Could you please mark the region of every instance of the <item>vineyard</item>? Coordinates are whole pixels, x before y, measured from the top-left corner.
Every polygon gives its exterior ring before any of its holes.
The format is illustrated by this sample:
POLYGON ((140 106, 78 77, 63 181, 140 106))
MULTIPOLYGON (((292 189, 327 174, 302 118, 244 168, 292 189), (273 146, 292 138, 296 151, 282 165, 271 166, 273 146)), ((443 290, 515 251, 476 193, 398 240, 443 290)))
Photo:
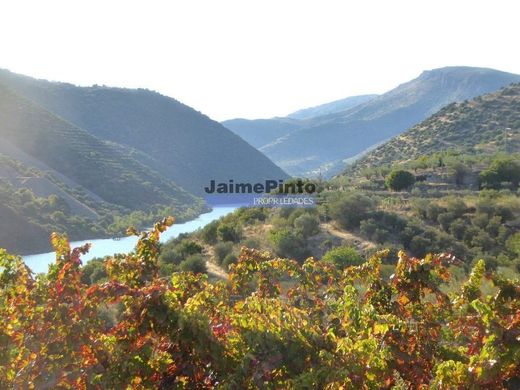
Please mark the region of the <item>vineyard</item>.
POLYGON ((273 257, 267 252, 242 248, 237 264, 231 265, 228 280, 210 283, 206 275, 178 272, 167 278, 159 277, 159 235, 174 222, 169 218, 159 222, 151 232, 129 231, 140 237, 135 252, 104 260, 109 281, 91 285, 83 284, 81 256, 88 251, 88 246, 71 249, 65 236, 53 235, 52 242, 57 255, 47 274, 34 276, 21 259, 0 250, 0 388, 143 389, 258 389, 511 389, 520 388, 520 282, 507 279, 487 270, 483 261, 478 262, 465 281, 456 280, 449 271, 458 265, 458 260, 448 254, 428 255, 421 259, 408 257, 401 251, 393 275, 385 279, 380 273, 381 262, 389 253, 382 250, 362 265, 338 269, 333 263, 309 258, 303 262, 273 257))

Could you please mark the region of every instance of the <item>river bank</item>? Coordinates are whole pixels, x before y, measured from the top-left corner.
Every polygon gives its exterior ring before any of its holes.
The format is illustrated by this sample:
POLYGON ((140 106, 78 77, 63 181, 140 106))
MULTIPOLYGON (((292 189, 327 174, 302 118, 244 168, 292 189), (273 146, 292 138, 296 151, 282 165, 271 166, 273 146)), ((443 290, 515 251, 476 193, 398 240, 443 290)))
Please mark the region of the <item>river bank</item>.
MULTIPOLYGON (((134 236, 129 237, 87 240, 70 242, 72 248, 91 243, 92 245, 88 254, 81 257, 84 263, 94 258, 112 255, 118 253, 127 253, 133 250, 138 238, 134 236)), ((165 242, 172 238, 174 238, 183 233, 189 233, 201 228, 209 223, 222 217, 232 212, 238 208, 237 206, 215 206, 210 212, 201 214, 195 219, 183 223, 175 224, 161 235, 161 242, 165 242)), ((48 252, 22 256, 25 262, 35 273, 46 272, 48 267, 55 259, 55 252, 48 252)))

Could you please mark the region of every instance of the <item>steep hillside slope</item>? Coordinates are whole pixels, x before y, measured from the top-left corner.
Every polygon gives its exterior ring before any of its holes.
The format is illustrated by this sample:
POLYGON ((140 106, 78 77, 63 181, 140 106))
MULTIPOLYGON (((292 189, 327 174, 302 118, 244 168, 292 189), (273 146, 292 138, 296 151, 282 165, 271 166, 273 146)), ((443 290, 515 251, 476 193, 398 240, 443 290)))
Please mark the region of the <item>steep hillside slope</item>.
POLYGON ((186 205, 195 204, 195 198, 148 168, 119 151, 115 148, 74 125, 59 118, 32 102, 18 95, 0 83, 0 137, 26 153, 96 194, 105 201, 132 210, 150 209, 158 205, 186 205))
POLYGON ((329 175, 337 171, 343 160, 350 158, 402 132, 431 115, 447 104, 472 98, 485 93, 493 92, 500 88, 520 80, 520 76, 490 69, 463 67, 449 67, 423 72, 419 77, 396 88, 366 103, 346 111, 312 119, 308 125, 298 131, 294 131, 273 143, 260 149, 286 171, 293 174, 315 174, 320 171, 329 175))
POLYGON ((467 154, 499 153, 497 152, 514 153, 520 152, 520 84, 513 84, 494 93, 483 95, 472 100, 447 106, 426 120, 368 153, 349 168, 348 172, 358 171, 363 168, 373 167, 400 162, 404 162, 437 152, 448 150, 458 151, 467 154))
POLYGON ((231 179, 254 182, 269 179, 286 178, 286 174, 261 153, 220 124, 174 99, 143 89, 138 90, 94 86, 85 88, 63 83, 53 83, 13 74, 6 71, 0 71, 0 80, 8 85, 18 93, 36 102, 51 112, 61 117, 101 139, 118 143, 132 148, 145 154, 136 153, 135 157, 192 193, 201 194, 204 186, 208 185, 210 180, 225 181, 231 179))

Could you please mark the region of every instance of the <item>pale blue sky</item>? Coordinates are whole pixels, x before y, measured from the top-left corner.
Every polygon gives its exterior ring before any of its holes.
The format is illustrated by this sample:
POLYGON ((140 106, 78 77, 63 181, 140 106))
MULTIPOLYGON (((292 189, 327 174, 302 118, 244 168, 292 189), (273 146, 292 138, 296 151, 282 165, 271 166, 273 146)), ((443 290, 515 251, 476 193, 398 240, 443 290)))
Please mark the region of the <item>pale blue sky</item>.
POLYGON ((88 85, 96 83, 114 86, 149 88, 173 97, 218 120, 240 117, 251 118, 281 116, 295 110, 352 95, 383 92, 418 75, 422 70, 451 65, 485 66, 520 74, 520 58, 518 51, 520 5, 518 1, 443 0, 429 1, 376 0, 351 1, 261 0, 257 1, 239 0, 139 1, 8 0, 0 2, 0 67, 37 77, 88 85))

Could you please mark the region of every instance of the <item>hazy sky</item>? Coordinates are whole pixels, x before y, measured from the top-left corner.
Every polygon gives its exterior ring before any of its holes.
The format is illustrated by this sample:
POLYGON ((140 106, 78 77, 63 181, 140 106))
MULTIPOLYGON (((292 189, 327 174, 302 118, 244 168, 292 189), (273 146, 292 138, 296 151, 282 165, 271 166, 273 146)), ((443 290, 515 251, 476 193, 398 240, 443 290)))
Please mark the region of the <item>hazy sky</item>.
POLYGON ((0 67, 33 76, 83 85, 100 84, 129 87, 145 87, 173 97, 218 120, 240 117, 249 118, 283 116, 294 110, 357 94, 380 93, 419 75, 422 70, 451 65, 483 66, 520 73, 519 37, 520 2, 493 0, 378 1, 234 0, 144 1, 4 0, 0 2, 0 67))

